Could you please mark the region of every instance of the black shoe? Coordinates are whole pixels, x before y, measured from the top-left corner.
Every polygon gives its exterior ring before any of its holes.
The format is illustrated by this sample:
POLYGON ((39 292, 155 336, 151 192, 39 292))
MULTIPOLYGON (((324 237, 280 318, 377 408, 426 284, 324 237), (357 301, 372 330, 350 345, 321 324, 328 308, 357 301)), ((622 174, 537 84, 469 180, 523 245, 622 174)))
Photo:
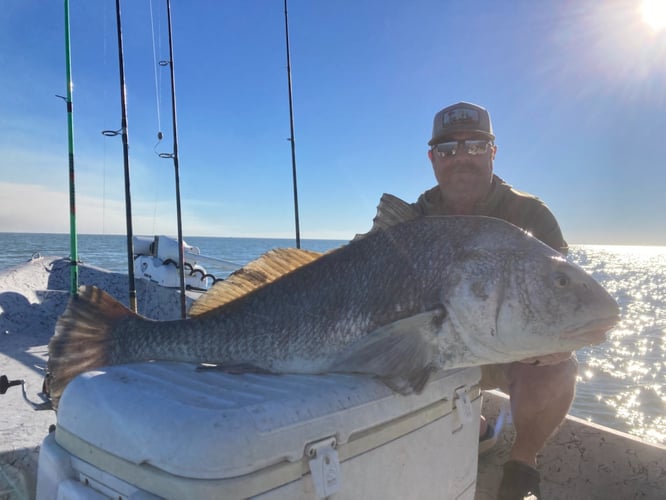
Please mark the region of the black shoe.
POLYGON ((503 477, 498 494, 498 500, 523 500, 527 495, 532 495, 538 499, 542 499, 539 486, 540 480, 540 474, 536 469, 524 463, 512 460, 504 463, 504 472, 503 477))

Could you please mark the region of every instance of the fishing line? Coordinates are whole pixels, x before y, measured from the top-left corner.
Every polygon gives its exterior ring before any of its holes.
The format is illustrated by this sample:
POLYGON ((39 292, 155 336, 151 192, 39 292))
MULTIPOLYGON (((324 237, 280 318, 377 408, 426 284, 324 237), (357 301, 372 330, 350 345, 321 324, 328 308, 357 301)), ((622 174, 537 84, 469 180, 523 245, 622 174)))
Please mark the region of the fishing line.
MULTIPOLYGON (((155 15, 152 4, 152 0, 150 0, 151 31, 153 52, 153 62, 155 86, 157 123, 157 141, 154 146, 153 151, 160 159, 174 159, 174 153, 167 153, 159 152, 158 149, 164 137, 161 124, 161 111, 162 101, 161 97, 163 85, 162 84, 162 72, 160 68, 170 66, 170 61, 165 61, 158 59, 158 54, 162 53, 162 34, 161 11, 159 7, 155 15), (157 36, 155 34, 157 26, 157 36)), ((153 232, 156 233, 158 205, 158 185, 155 183, 155 193, 153 217, 153 232)))
MULTIPOLYGON (((106 234, 105 230, 106 210, 106 183, 107 177, 106 173, 107 169, 107 139, 108 135, 103 133, 104 137, 103 144, 103 159, 102 166, 103 170, 102 175, 103 182, 102 183, 102 234, 106 234)), ((103 10, 103 67, 108 69, 107 25, 108 21, 108 8, 105 3, 103 10)), ((103 85, 103 102, 108 102, 108 89, 106 85, 103 85)))
POLYGON ((103 168, 102 199, 102 234, 106 234, 105 229, 105 222, 106 214, 105 216, 106 206, 106 174, 107 152, 107 139, 105 138, 103 142, 103 168))
MULTIPOLYGON (((152 0, 150 0, 149 4, 151 31, 151 35, 153 58, 154 81, 156 106, 157 126, 157 141, 154 146, 153 150, 155 154, 158 154, 157 149, 163 137, 161 130, 161 115, 160 88, 158 78, 158 73, 156 61, 157 57, 155 37, 154 18, 154 14, 152 0)), ((156 234, 157 205, 158 195, 157 182, 154 186, 153 201, 152 233, 156 234)))
MULTIPOLYGON (((158 149, 163 139, 163 134, 161 124, 161 108, 162 104, 161 95, 162 82, 161 73, 158 67, 158 54, 162 52, 161 22, 159 15, 160 11, 158 9, 158 17, 157 21, 158 31, 157 35, 158 39, 156 44, 155 25, 155 14, 153 8, 152 0, 149 1, 153 60, 154 82, 156 107, 157 127, 157 141, 153 148, 154 154, 161 158, 162 156, 158 149)), ((156 234, 159 192, 159 188, 158 183, 154 183, 154 190, 152 226, 153 234, 156 234)))
MULTIPOLYGON (((158 131, 157 135, 158 141, 154 147, 154 152, 159 155, 157 152, 157 147, 163 139, 163 134, 161 130, 161 111, 160 113, 161 105, 161 86, 159 82, 160 78, 158 76, 158 63, 155 38, 154 17, 152 0, 150 0, 149 3, 151 28, 153 59, 155 90, 156 104, 157 126, 158 131)), ((160 36, 160 52, 161 50, 161 34, 160 36)))

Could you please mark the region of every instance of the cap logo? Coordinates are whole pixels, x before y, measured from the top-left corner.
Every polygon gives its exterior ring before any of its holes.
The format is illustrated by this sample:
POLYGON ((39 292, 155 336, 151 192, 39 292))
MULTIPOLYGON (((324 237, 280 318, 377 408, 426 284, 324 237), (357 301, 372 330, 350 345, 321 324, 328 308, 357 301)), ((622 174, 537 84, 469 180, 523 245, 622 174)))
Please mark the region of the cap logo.
POLYGON ((456 126, 468 124, 478 124, 480 121, 480 116, 477 110, 466 108, 458 108, 447 111, 443 116, 442 127, 450 126, 456 126))

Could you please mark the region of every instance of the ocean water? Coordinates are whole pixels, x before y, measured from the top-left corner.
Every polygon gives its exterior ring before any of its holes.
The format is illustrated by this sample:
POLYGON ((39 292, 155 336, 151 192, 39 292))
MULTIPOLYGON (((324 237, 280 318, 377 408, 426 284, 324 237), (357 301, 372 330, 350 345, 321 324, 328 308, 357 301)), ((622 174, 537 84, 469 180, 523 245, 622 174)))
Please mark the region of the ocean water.
POLYGON ((576 398, 571 413, 582 418, 633 434, 651 442, 666 444, 666 247, 614 246, 581 246, 572 248, 569 259, 580 265, 606 287, 620 306, 622 320, 605 343, 578 351, 580 367, 576 398))
MULTIPOLYGON (((651 442, 666 444, 666 247, 580 246, 573 245, 568 258, 581 266, 603 284, 620 305, 622 320, 605 343, 577 351, 580 366, 576 397, 570 413, 578 417, 634 435, 651 442)), ((0 233, 0 270, 25 262, 34 254, 68 256, 69 252, 69 236, 62 234, 28 234, 0 233)), ((186 237, 186 243, 200 248, 201 254, 244 264, 273 248, 295 246, 294 240, 275 239, 186 237)), ((127 267, 125 236, 109 235, 79 235, 78 240, 79 261, 114 271, 126 272, 127 267)), ((323 251, 341 246, 346 241, 324 240, 302 240, 302 248, 323 251)), ((228 274, 212 265, 206 265, 207 271, 221 279, 228 274)))

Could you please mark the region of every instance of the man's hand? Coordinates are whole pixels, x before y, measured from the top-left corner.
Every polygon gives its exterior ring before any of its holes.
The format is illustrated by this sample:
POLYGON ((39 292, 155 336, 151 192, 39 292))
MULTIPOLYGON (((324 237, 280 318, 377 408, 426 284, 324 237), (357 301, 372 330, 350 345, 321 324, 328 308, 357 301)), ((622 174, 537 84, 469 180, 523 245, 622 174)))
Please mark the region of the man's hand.
POLYGON ((545 355, 527 358, 520 361, 520 363, 536 365, 542 366, 558 364, 568 359, 572 356, 572 352, 559 352, 561 353, 556 353, 545 355))

